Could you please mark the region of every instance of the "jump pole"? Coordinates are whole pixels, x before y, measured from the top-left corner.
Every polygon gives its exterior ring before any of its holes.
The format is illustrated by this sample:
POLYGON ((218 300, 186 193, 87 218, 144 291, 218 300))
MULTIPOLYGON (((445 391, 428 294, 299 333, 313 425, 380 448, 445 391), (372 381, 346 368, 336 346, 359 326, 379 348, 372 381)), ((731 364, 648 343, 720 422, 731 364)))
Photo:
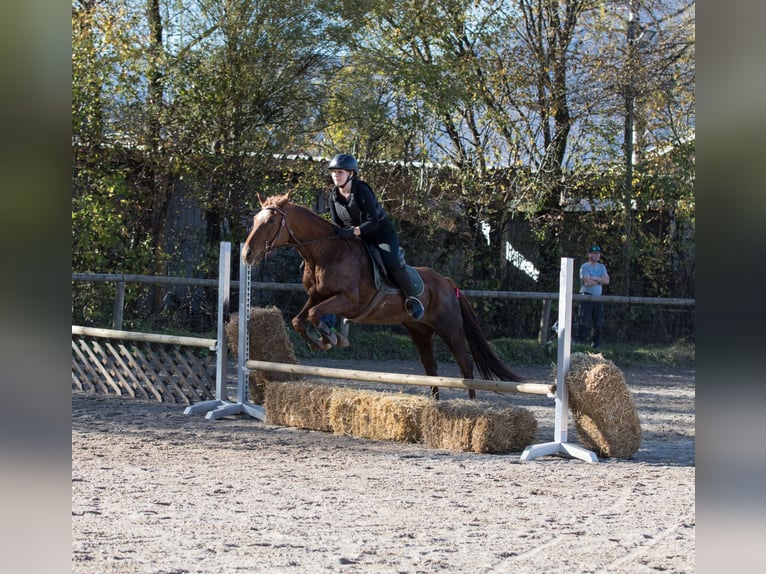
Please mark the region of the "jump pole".
POLYGON ((554 441, 550 442, 527 446, 520 458, 522 462, 546 455, 563 454, 591 463, 598 463, 596 454, 578 445, 568 443, 568 390, 565 381, 570 366, 571 354, 572 297, 573 273, 574 266, 572 258, 561 258, 558 325, 557 370, 556 381, 554 441))
POLYGON ((250 306, 251 277, 249 268, 240 261, 239 315, 238 336, 237 402, 232 402, 226 398, 226 375, 228 367, 227 347, 224 322, 229 308, 231 277, 231 242, 221 242, 219 254, 219 270, 216 375, 216 399, 197 403, 186 408, 184 414, 194 414, 207 411, 205 419, 216 419, 235 414, 247 414, 262 421, 266 420, 264 408, 246 402, 247 392, 247 372, 239 367, 247 362, 249 350, 249 336, 247 328, 250 306))
POLYGON ((313 366, 250 360, 245 363, 248 370, 259 370, 280 372, 311 376, 393 384, 420 386, 435 386, 449 388, 482 390, 487 391, 546 395, 553 398, 555 391, 555 385, 536 383, 520 383, 492 380, 455 378, 449 377, 377 372, 346 369, 318 367, 313 366))

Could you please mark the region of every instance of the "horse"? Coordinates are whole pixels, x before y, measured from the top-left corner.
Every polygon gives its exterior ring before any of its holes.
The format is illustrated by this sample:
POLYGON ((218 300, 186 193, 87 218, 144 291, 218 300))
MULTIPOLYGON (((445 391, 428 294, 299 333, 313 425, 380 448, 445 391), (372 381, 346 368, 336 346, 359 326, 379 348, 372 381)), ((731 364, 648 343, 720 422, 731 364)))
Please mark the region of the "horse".
MULTIPOLYGON (((246 266, 256 265, 276 249, 289 246, 297 250, 304 262, 302 283, 308 297, 302 309, 291 321, 292 328, 305 340, 313 352, 349 344, 334 332, 321 320, 324 315, 336 314, 351 321, 369 324, 401 324, 408 332, 416 347, 419 358, 427 375, 437 376, 437 365, 433 349, 433 334, 438 334, 456 360, 464 379, 472 379, 474 364, 483 378, 519 382, 523 379, 509 369, 494 353, 484 335, 471 303, 452 280, 427 267, 415 267, 423 281, 424 289, 419 298, 425 309, 424 316, 416 322, 405 310, 403 293, 394 288, 379 290, 376 285, 373 264, 363 241, 358 238, 339 238, 333 225, 309 209, 293 202, 289 192, 264 199, 257 193, 261 208, 253 217, 253 225, 241 252, 241 260, 246 266), (466 340, 473 359, 466 353, 466 340), (320 337, 308 330, 312 325, 320 337)), ((431 386, 431 396, 438 401, 439 391, 437 386, 431 386)), ((475 399, 475 389, 469 389, 469 398, 475 399)))

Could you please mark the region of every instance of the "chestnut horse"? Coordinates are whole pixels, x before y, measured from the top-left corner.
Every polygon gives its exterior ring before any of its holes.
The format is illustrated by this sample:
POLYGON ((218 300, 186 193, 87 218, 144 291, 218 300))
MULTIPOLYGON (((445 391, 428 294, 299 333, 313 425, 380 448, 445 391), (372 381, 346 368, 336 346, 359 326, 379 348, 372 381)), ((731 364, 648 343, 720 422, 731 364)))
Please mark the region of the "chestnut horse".
MULTIPOLYGON (((483 378, 510 381, 522 381, 520 377, 508 369, 492 350, 483 333, 471 304, 451 279, 425 267, 416 267, 424 283, 424 291, 419 297, 425 309, 424 317, 415 322, 406 311, 402 292, 390 288, 384 293, 378 294, 371 260, 361 240, 357 238, 342 239, 336 235, 334 226, 310 210, 291 202, 289 193, 264 200, 258 195, 262 209, 253 217, 253 225, 240 255, 245 265, 257 264, 272 251, 280 247, 293 246, 304 259, 303 285, 308 298, 300 312, 292 320, 292 326, 308 343, 312 350, 326 350, 336 345, 343 346, 349 344, 329 329, 321 319, 325 315, 336 314, 349 320, 369 324, 402 324, 410 334, 427 375, 437 376, 437 365, 433 350, 433 335, 438 334, 453 355, 465 379, 472 379, 474 363, 483 378), (310 325, 320 334, 319 338, 306 328, 310 325), (466 353, 466 339, 474 361, 466 353)), ((431 395, 438 400, 438 387, 431 388, 431 395)), ((469 397, 475 399, 475 390, 469 389, 469 397)))

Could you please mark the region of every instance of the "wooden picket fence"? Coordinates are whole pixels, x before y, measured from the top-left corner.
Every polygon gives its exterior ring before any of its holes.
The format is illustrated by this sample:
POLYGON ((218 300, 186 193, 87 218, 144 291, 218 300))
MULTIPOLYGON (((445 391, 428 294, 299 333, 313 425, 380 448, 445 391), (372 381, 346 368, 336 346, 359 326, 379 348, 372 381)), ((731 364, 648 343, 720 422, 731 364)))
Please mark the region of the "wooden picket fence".
POLYGON ((191 404, 214 398, 216 383, 216 339, 162 335, 72 326, 72 389, 94 393, 151 399, 164 402, 191 404))

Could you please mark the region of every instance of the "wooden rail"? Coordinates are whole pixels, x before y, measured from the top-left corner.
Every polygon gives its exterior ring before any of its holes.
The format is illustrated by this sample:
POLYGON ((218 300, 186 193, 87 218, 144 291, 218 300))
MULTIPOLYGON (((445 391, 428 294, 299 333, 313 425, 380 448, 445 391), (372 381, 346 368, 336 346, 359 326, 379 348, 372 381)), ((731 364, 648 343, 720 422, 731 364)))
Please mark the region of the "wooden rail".
POLYGON ((107 329, 78 326, 72 326, 72 335, 78 335, 102 338, 119 339, 154 343, 198 347, 204 347, 212 350, 216 350, 217 343, 216 339, 181 336, 167 335, 146 333, 107 329))
POLYGON ((245 367, 250 370, 272 371, 320 377, 405 385, 428 386, 433 386, 462 389, 472 389, 488 391, 544 395, 554 397, 556 390, 556 385, 552 384, 532 383, 522 383, 477 379, 467 379, 447 377, 392 373, 387 373, 313 366, 250 360, 245 363, 245 367))

